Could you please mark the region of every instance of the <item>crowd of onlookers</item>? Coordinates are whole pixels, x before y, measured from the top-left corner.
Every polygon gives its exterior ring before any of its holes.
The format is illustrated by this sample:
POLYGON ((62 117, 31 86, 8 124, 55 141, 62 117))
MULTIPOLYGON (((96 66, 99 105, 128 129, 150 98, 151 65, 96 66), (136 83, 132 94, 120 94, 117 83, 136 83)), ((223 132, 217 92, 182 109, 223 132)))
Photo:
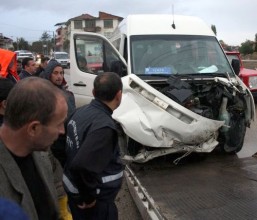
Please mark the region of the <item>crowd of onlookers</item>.
POLYGON ((63 67, 56 60, 45 57, 41 59, 41 63, 37 67, 33 58, 24 58, 21 62, 16 59, 16 53, 0 49, 0 180, 0 219, 6 220, 11 219, 23 220, 27 219, 44 220, 61 219, 65 220, 94 219, 107 219, 114 220, 118 219, 118 212, 114 200, 121 186, 124 166, 119 158, 118 135, 117 123, 112 118, 112 113, 120 104, 122 96, 122 83, 120 77, 115 73, 102 73, 95 78, 93 92, 95 99, 89 104, 76 109, 74 94, 67 89, 63 67))

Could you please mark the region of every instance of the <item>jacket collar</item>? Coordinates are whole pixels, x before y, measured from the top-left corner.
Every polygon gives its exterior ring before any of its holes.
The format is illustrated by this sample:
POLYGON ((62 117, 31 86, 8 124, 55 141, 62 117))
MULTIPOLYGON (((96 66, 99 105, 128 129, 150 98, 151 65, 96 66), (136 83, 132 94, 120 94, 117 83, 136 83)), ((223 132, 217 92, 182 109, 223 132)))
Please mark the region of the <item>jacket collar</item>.
POLYGON ((96 107, 101 109, 107 113, 107 114, 112 115, 113 112, 111 108, 110 108, 104 103, 100 100, 96 98, 92 100, 91 103, 92 105, 96 107))

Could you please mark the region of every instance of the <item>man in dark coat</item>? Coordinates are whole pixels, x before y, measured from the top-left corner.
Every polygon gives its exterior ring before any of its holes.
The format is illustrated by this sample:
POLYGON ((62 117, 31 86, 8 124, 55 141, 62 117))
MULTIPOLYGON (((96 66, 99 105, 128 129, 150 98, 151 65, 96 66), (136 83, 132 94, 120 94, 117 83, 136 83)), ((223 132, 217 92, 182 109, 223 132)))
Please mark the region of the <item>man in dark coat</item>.
POLYGON ((34 60, 32 59, 34 58, 27 57, 22 60, 22 70, 20 74, 19 75, 20 79, 22 79, 33 76, 35 74, 36 70, 36 65, 34 60))
POLYGON ((67 161, 65 167, 63 179, 65 188, 67 192, 71 211, 74 219, 103 220, 118 220, 118 212, 114 201, 117 194, 121 187, 124 167, 120 159, 118 140, 117 127, 115 122, 112 118, 113 111, 120 105, 122 94, 122 83, 120 77, 115 73, 102 73, 97 76, 94 82, 93 94, 95 98, 89 105, 79 108, 72 116, 67 125, 67 140, 66 144, 67 156, 67 161))
POLYGON ((59 219, 56 188, 54 184, 54 177, 50 160, 49 161, 48 151, 52 143, 57 139, 59 135, 65 133, 64 122, 67 116, 67 106, 66 99, 62 92, 47 81, 34 77, 30 77, 19 81, 12 89, 8 96, 6 109, 3 124, 0 128, 0 196, 11 200, 20 205, 31 220, 45 220, 43 219, 55 220, 59 219))
POLYGON ((51 59, 48 57, 42 57, 39 65, 37 69, 36 70, 35 74, 33 75, 38 76, 45 70, 45 69, 48 63, 48 61, 51 59))

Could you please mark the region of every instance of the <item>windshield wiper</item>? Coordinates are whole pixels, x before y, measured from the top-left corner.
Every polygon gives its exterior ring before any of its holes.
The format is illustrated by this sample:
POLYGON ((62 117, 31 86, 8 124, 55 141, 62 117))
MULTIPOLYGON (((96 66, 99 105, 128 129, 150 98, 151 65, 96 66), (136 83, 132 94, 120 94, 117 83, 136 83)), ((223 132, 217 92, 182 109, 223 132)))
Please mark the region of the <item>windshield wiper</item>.
POLYGON ((219 72, 215 72, 213 73, 201 73, 201 75, 205 75, 209 76, 218 77, 216 76, 227 77, 228 79, 228 73, 224 72, 225 73, 219 72))
POLYGON ((169 77, 170 75, 174 75, 172 74, 135 74, 138 76, 150 77, 148 76, 152 77, 156 77, 154 76, 159 77, 169 77))

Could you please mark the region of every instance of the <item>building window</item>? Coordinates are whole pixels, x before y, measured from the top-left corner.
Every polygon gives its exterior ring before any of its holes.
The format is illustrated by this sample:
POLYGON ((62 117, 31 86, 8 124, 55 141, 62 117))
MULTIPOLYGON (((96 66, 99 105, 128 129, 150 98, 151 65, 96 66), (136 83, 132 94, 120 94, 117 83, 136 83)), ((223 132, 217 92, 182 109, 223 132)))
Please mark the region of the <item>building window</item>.
POLYGON ((95 26, 95 20, 85 20, 85 27, 88 28, 94 28, 95 26))
POLYGON ((104 28, 113 28, 113 20, 104 20, 104 28))
POLYGON ((74 29, 82 29, 82 21, 80 20, 76 20, 78 21, 74 21, 74 29))

